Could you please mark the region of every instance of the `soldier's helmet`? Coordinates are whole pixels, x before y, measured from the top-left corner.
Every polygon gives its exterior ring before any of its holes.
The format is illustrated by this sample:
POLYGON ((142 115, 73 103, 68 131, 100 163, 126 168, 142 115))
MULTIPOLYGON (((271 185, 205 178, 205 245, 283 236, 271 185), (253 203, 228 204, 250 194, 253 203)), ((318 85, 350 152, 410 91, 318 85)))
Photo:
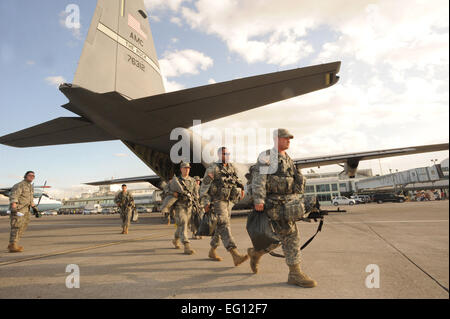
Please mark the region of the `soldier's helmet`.
POLYGON ((181 168, 191 168, 190 164, 186 162, 181 162, 180 167, 181 168))
POLYGON ((279 128, 273 132, 273 136, 275 137, 282 138, 288 138, 293 139, 294 137, 288 130, 283 128, 279 128))
POLYGON ((201 178, 198 176, 194 176, 194 179, 197 181, 201 181, 201 178))

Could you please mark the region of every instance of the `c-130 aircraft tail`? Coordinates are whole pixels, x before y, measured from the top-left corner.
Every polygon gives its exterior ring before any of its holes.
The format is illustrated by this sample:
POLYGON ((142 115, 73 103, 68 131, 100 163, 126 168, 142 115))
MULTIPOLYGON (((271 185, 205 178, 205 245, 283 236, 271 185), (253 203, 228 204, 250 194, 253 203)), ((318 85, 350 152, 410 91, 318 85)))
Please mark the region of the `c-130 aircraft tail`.
MULTIPOLYGON (((146 10, 143 0, 98 0, 97 5, 72 84, 62 84, 59 89, 70 101, 62 107, 78 115, 74 117, 62 117, 1 137, 0 143, 17 147, 28 147, 113 140, 120 140, 150 168, 164 180, 170 179, 178 170, 178 163, 173 163, 170 157, 170 150, 176 142, 169 138, 173 128, 182 128, 191 141, 190 158, 193 158, 194 139, 194 135, 190 129, 194 120, 199 120, 203 123, 279 101, 329 87, 337 83, 340 62, 336 62, 249 77, 167 93, 165 92, 156 52, 146 10)), ((191 174, 200 176, 204 174, 206 163, 192 163, 191 174)))
POLYGON ((74 79, 73 84, 98 93, 117 92, 128 99, 134 99, 165 93, 160 69, 147 14, 142 0, 99 0, 90 27, 74 79))

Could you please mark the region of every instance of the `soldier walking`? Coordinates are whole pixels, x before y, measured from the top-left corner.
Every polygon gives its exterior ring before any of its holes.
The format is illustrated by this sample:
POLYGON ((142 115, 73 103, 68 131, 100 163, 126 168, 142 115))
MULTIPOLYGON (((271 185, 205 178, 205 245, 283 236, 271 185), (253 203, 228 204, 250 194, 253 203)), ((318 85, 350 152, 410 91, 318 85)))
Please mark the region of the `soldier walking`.
POLYGON ((196 235, 196 234, 198 230, 198 226, 193 219, 194 219, 194 214, 198 214, 198 218, 200 221, 203 215, 202 213, 203 209, 200 204, 199 199, 199 195, 201 180, 199 176, 194 176, 195 182, 196 182, 195 191, 195 200, 194 198, 195 203, 190 221, 190 227, 192 234, 192 238, 197 240, 202 239, 202 236, 200 236, 196 235))
MULTIPOLYGON (((315 287, 318 284, 301 271, 300 266, 300 241, 298 229, 295 221, 303 216, 304 211, 303 202, 304 187, 306 180, 286 152, 290 144, 290 140, 294 137, 285 129, 279 129, 274 132, 274 148, 263 152, 259 155, 257 163, 257 169, 254 170, 252 178, 252 192, 255 210, 261 212, 265 211, 271 220, 275 232, 279 237, 285 257, 285 261, 289 268, 288 284, 291 284, 309 288, 315 287)), ((267 251, 257 251, 253 248, 249 248, 248 253, 250 257, 250 265, 253 272, 257 273, 260 259, 267 251)))
POLYGON ((201 202, 207 213, 213 207, 213 212, 217 217, 217 227, 210 243, 211 248, 208 255, 212 260, 219 261, 223 259, 217 255, 216 250, 219 244, 220 237, 227 251, 231 254, 236 267, 248 259, 248 255, 241 255, 238 250, 231 233, 230 222, 231 210, 235 203, 244 197, 244 186, 237 176, 235 168, 229 161, 230 152, 224 147, 220 147, 217 153, 219 158, 218 162, 213 164, 207 168, 200 189, 200 194, 201 202))
POLYGON ((161 211, 163 213, 164 219, 167 219, 167 225, 171 225, 171 218, 173 221, 174 217, 173 209, 171 208, 164 209, 164 204, 168 203, 167 202, 167 197, 171 196, 170 195, 169 186, 168 182, 162 181, 160 185, 160 189, 162 190, 161 197, 162 198, 161 211))
POLYGON ((27 171, 24 176, 24 180, 14 185, 11 191, 10 198, 10 209, 11 213, 10 218, 10 224, 11 228, 8 249, 10 253, 22 252, 25 248, 22 246, 18 246, 18 242, 27 228, 31 216, 30 209, 37 210, 33 201, 34 191, 32 183, 35 177, 35 173, 32 171, 27 171))
POLYGON ((193 204, 195 197, 197 185, 195 179, 189 176, 190 169, 191 167, 189 163, 181 163, 180 166, 181 176, 179 177, 174 176, 172 180, 169 183, 169 187, 170 191, 173 191, 173 196, 177 198, 176 202, 174 204, 175 219, 177 227, 172 243, 174 244, 175 248, 180 249, 180 241, 184 244, 184 254, 191 255, 196 252, 191 248, 188 236, 188 225, 191 217, 193 204))
POLYGON ((128 234, 128 231, 132 214, 132 211, 135 205, 133 196, 127 191, 127 187, 124 183, 122 186, 122 191, 118 192, 115 197, 115 202, 119 208, 122 221, 122 234, 128 234))

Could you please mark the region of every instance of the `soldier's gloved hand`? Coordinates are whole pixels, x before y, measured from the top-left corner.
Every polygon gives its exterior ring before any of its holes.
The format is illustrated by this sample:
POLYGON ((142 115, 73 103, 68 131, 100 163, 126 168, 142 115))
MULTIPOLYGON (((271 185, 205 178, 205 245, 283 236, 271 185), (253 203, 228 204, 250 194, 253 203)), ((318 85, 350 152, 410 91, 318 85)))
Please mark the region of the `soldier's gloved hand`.
POLYGON ((39 211, 34 205, 32 208, 32 209, 36 218, 42 217, 42 215, 39 211))

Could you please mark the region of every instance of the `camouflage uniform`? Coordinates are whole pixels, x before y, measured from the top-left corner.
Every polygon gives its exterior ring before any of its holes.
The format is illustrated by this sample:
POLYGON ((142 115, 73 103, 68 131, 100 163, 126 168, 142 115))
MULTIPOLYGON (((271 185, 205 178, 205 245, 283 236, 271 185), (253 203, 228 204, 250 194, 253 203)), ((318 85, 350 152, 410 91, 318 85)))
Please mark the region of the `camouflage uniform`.
POLYGON ((115 195, 115 204, 119 204, 120 214, 122 221, 122 226, 124 229, 129 227, 132 214, 132 210, 134 206, 135 205, 133 196, 127 191, 125 192, 121 191, 115 195))
POLYGON ((17 212, 23 213, 23 216, 17 216, 17 213, 11 213, 10 220, 11 229, 10 234, 10 244, 14 244, 18 242, 27 228, 31 216, 30 209, 33 204, 34 189, 31 183, 24 180, 13 186, 10 197, 10 204, 15 203, 17 204, 17 212))
POLYGON ((257 169, 253 171, 252 182, 252 193, 254 204, 264 204, 264 208, 272 222, 274 230, 279 237, 286 259, 287 265, 292 266, 300 263, 300 241, 298 229, 293 215, 298 214, 298 220, 304 211, 303 197, 304 187, 306 180, 294 164, 292 160, 287 154, 281 155, 275 148, 261 153, 258 158, 257 169), (292 214, 290 203, 294 203, 298 210, 292 214))
POLYGON ((171 207, 167 207, 166 209, 166 205, 171 201, 173 197, 170 193, 169 186, 170 180, 169 183, 163 182, 162 185, 162 192, 161 196, 162 198, 161 211, 167 219, 167 223, 170 224, 172 218, 173 221, 175 219, 174 215, 174 211, 171 204, 167 205, 171 207))
MULTIPOLYGON (((196 206, 198 207, 193 207, 193 210, 196 210, 195 213, 200 215, 200 219, 201 219, 203 215, 203 211, 200 204, 199 199, 200 185, 197 184, 197 177, 195 177, 194 180, 195 180, 194 197, 194 201, 195 201, 197 205, 196 206)), ((190 229, 193 234, 194 237, 197 232, 198 230, 196 226, 192 221, 192 219, 190 219, 190 229)))
POLYGON ((237 247, 232 236, 230 226, 231 209, 235 203, 239 201, 241 191, 243 187, 242 183, 237 176, 235 168, 230 162, 226 166, 221 163, 213 163, 206 171, 200 189, 201 204, 204 206, 211 204, 218 221, 214 236, 212 237, 210 245, 213 249, 218 247, 220 238, 221 238, 226 249, 229 250, 237 247))
POLYGON ((183 244, 189 243, 188 232, 188 225, 191 217, 192 211, 192 201, 196 199, 191 196, 195 197, 197 185, 195 179, 189 176, 185 177, 179 176, 181 177, 175 177, 170 181, 169 185, 169 189, 173 191, 178 188, 176 184, 178 182, 185 190, 182 194, 179 193, 178 198, 174 205, 175 218, 177 227, 175 234, 175 239, 180 239, 183 244))

